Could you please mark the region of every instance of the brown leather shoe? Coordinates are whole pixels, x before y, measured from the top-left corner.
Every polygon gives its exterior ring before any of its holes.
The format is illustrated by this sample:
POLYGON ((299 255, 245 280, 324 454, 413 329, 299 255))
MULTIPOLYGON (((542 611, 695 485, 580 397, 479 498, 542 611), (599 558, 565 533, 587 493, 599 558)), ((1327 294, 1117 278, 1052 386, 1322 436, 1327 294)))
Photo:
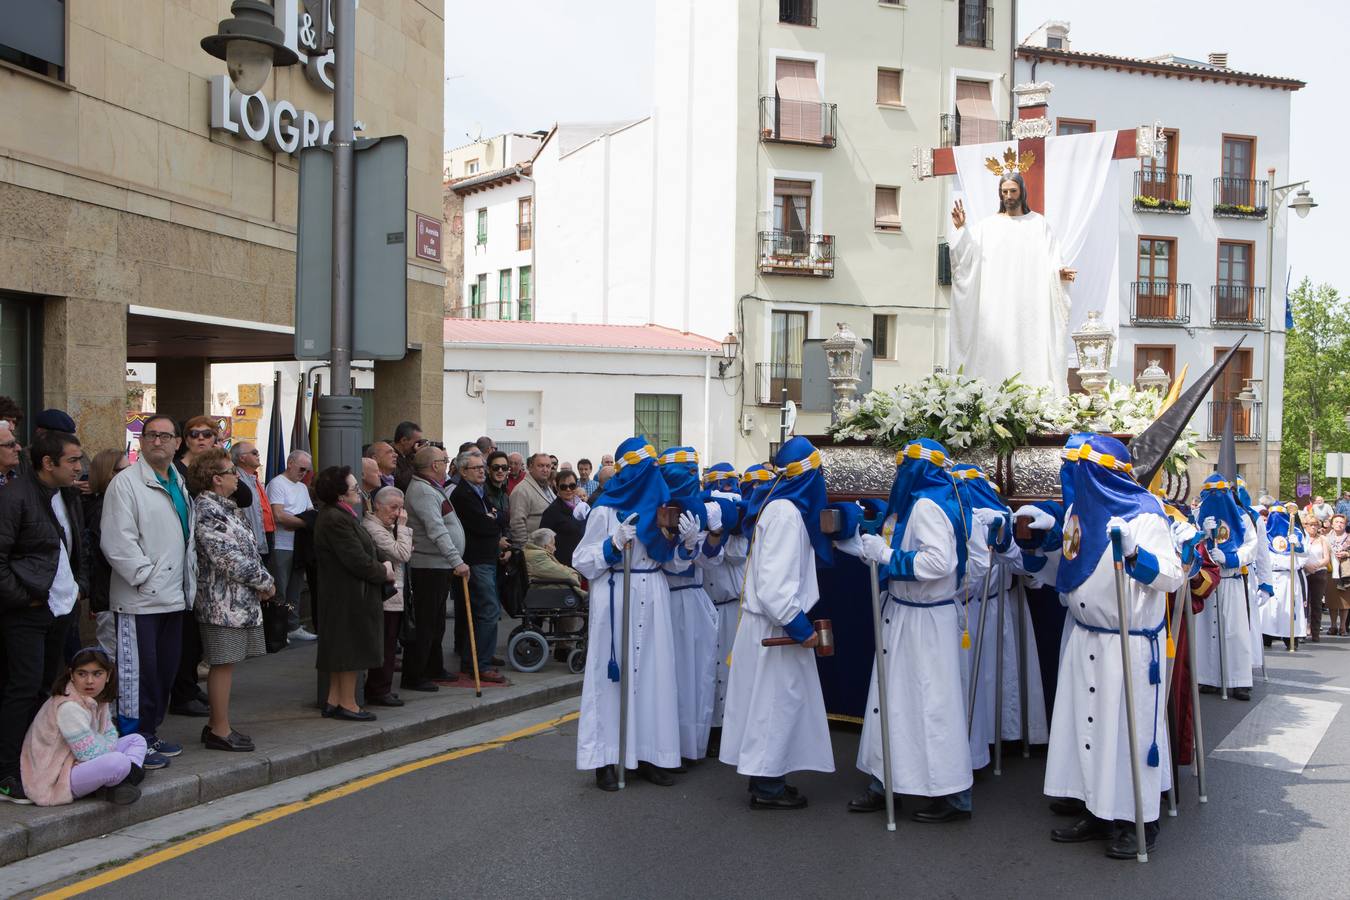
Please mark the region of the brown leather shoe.
POLYGON ((507 685, 512 684, 506 677, 497 670, 493 669, 488 669, 480 672, 480 682, 485 683, 507 685))

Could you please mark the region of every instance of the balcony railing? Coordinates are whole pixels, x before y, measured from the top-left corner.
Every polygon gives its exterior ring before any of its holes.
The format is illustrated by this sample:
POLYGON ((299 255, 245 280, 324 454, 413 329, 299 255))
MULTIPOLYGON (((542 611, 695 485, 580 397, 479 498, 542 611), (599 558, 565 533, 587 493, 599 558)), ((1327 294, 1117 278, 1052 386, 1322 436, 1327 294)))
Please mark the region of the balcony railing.
POLYGON ((781 99, 776 96, 760 97, 760 135, 762 141, 788 143, 832 148, 836 145, 837 123, 837 105, 832 103, 781 99))
POLYGON ((761 273, 829 277, 834 276, 834 261, 835 239, 833 235, 813 235, 797 232, 763 231, 759 233, 760 259, 759 268, 761 273))
POLYGON ((1231 218, 1265 219, 1268 209, 1268 181, 1255 179, 1221 177, 1213 179, 1213 213, 1214 217, 1231 218))
POLYGON ((952 282, 952 272, 950 248, 946 241, 939 241, 937 259, 937 284, 941 286, 950 286, 952 282))
POLYGON ((1173 173, 1151 169, 1143 169, 1134 173, 1134 195, 1133 206, 1136 211, 1176 214, 1189 214, 1191 210, 1192 180, 1190 175, 1173 173))
POLYGON ((1216 327, 1239 328, 1260 328, 1264 326, 1265 306, 1265 288, 1233 284, 1218 284, 1211 287, 1212 305, 1211 324, 1216 327))
POLYGON ((532 317, 533 300, 528 298, 517 301, 505 300, 475 303, 453 307, 448 311, 451 318, 489 319, 530 321, 532 317))
POLYGON ((780 10, 779 19, 780 23, 808 26, 816 26, 815 0, 779 0, 780 10))
POLYGON ((1190 321, 1191 284, 1156 280, 1131 282, 1131 306, 1130 317, 1132 325, 1188 325, 1190 321))
POLYGON ((521 223, 517 225, 518 237, 518 250, 528 250, 532 249, 532 223, 521 223))
POLYGON ((970 118, 964 118, 955 114, 943 114, 940 118, 940 146, 949 147, 965 144, 978 144, 1010 140, 1011 133, 1010 123, 1006 121, 970 118))
POLYGON ((1208 402, 1208 440, 1221 440, 1228 416, 1231 410, 1235 440, 1251 441, 1260 439, 1261 402, 1252 402, 1249 407, 1241 401, 1233 400, 1208 402))
POLYGON ((993 10, 987 3, 980 0, 959 0, 958 15, 958 46, 992 48, 994 31, 993 10))
POLYGON ((800 364, 773 363, 756 363, 757 389, 757 401, 759 405, 780 406, 785 398, 800 405, 802 401, 802 368, 800 364))

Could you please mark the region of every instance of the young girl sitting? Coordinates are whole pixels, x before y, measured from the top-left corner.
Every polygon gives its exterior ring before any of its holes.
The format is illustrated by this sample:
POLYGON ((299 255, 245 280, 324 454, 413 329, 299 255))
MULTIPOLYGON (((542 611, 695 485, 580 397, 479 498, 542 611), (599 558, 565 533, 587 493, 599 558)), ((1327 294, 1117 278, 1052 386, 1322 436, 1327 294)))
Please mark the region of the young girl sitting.
POLYGON ((144 776, 143 764, 147 749, 143 736, 134 733, 120 738, 112 722, 110 705, 117 697, 115 668, 107 654, 99 647, 81 649, 73 658, 67 670, 53 685, 51 698, 44 703, 26 734, 21 753, 21 778, 28 799, 42 806, 67 804, 78 798, 98 793, 113 803, 128 805, 141 797, 137 786, 144 776))

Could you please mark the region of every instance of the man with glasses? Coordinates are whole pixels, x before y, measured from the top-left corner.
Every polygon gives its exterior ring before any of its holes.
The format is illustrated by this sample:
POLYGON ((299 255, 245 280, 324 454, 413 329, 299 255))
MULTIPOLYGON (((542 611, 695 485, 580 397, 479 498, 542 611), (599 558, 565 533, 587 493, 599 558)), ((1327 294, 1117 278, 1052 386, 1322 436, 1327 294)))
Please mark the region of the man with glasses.
POLYGON ((287 611, 288 639, 294 641, 314 641, 318 637, 301 626, 299 613, 300 593, 303 576, 295 567, 295 533, 307 526, 301 515, 314 507, 304 478, 312 469, 311 455, 301 450, 294 450, 288 455, 286 469, 266 485, 266 494, 270 502, 275 523, 274 544, 268 565, 276 584, 276 595, 284 599, 287 611))
POLYGON ((3 643, 5 682, 0 708, 0 800, 28 804, 20 779, 19 758, 24 736, 43 696, 56 677, 63 658, 62 649, 79 594, 88 593, 87 562, 83 540, 82 509, 75 483, 81 472, 82 456, 78 439, 73 434, 49 431, 36 439, 31 449, 29 471, 16 475, 0 496, 0 639, 3 643))
POLYGON ((410 482, 415 474, 414 457, 417 451, 428 444, 418 423, 404 420, 396 426, 392 445, 397 455, 395 478, 395 485, 406 493, 410 482))
POLYGON ((509 491, 507 485, 511 467, 508 456, 504 451, 494 450, 486 457, 487 479, 485 486, 485 495, 488 501, 493 507, 500 522, 509 522, 509 491))
POLYGON ((413 539, 413 552, 410 560, 415 636, 411 646, 405 646, 401 685, 404 690, 436 692, 439 684, 454 683, 458 676, 445 669, 442 645, 445 627, 446 603, 452 583, 471 573, 463 557, 466 546, 465 532, 451 502, 447 486, 448 455, 442 447, 424 446, 415 455, 415 473, 406 491, 405 506, 413 539))
MULTIPOLYGON (((471 445, 472 449, 463 451, 456 461, 461 480, 450 497, 466 535, 463 559, 469 568, 469 593, 481 680, 490 683, 506 684, 508 680, 495 668, 505 662, 495 657, 500 606, 497 588, 497 564, 499 555, 508 544, 503 535, 503 522, 486 496, 486 464, 477 446, 471 445)), ((468 624, 459 611, 463 609, 461 600, 455 618, 455 647, 460 659, 460 674, 472 672, 470 659, 471 645, 468 639, 468 624)), ((456 586, 455 593, 462 598, 461 587, 456 586)))
POLYGON ((259 474, 262 461, 256 445, 248 441, 239 441, 230 448, 230 455, 240 482, 251 496, 252 502, 246 506, 241 504, 240 512, 252 528, 260 557, 266 564, 270 553, 269 539, 275 533, 275 520, 267 493, 259 474))
POLYGON ((180 443, 176 423, 168 416, 153 414, 143 424, 138 461, 111 482, 104 497, 100 546, 111 568, 109 605, 116 618, 116 654, 119 686, 118 729, 123 735, 135 730, 144 736, 151 752, 145 758, 145 769, 163 768, 183 747, 159 739, 156 733, 165 716, 181 653, 182 621, 194 605, 197 577, 193 519, 186 484, 172 462, 180 443))
POLYGON ((20 461, 22 448, 15 435, 12 423, 6 420, 0 420, 0 487, 4 486, 14 479, 20 468, 20 461))

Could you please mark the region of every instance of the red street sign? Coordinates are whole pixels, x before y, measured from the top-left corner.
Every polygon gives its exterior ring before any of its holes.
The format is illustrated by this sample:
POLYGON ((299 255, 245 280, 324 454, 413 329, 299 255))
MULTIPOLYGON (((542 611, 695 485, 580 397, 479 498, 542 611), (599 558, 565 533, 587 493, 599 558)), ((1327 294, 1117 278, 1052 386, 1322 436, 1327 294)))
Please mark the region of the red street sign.
POLYGON ((515 427, 517 421, 513 419, 507 419, 505 423, 506 427, 515 427))
POLYGON ((438 220, 419 214, 416 217, 416 232, 415 253, 417 257, 437 262, 441 262, 441 234, 442 222, 438 220))

